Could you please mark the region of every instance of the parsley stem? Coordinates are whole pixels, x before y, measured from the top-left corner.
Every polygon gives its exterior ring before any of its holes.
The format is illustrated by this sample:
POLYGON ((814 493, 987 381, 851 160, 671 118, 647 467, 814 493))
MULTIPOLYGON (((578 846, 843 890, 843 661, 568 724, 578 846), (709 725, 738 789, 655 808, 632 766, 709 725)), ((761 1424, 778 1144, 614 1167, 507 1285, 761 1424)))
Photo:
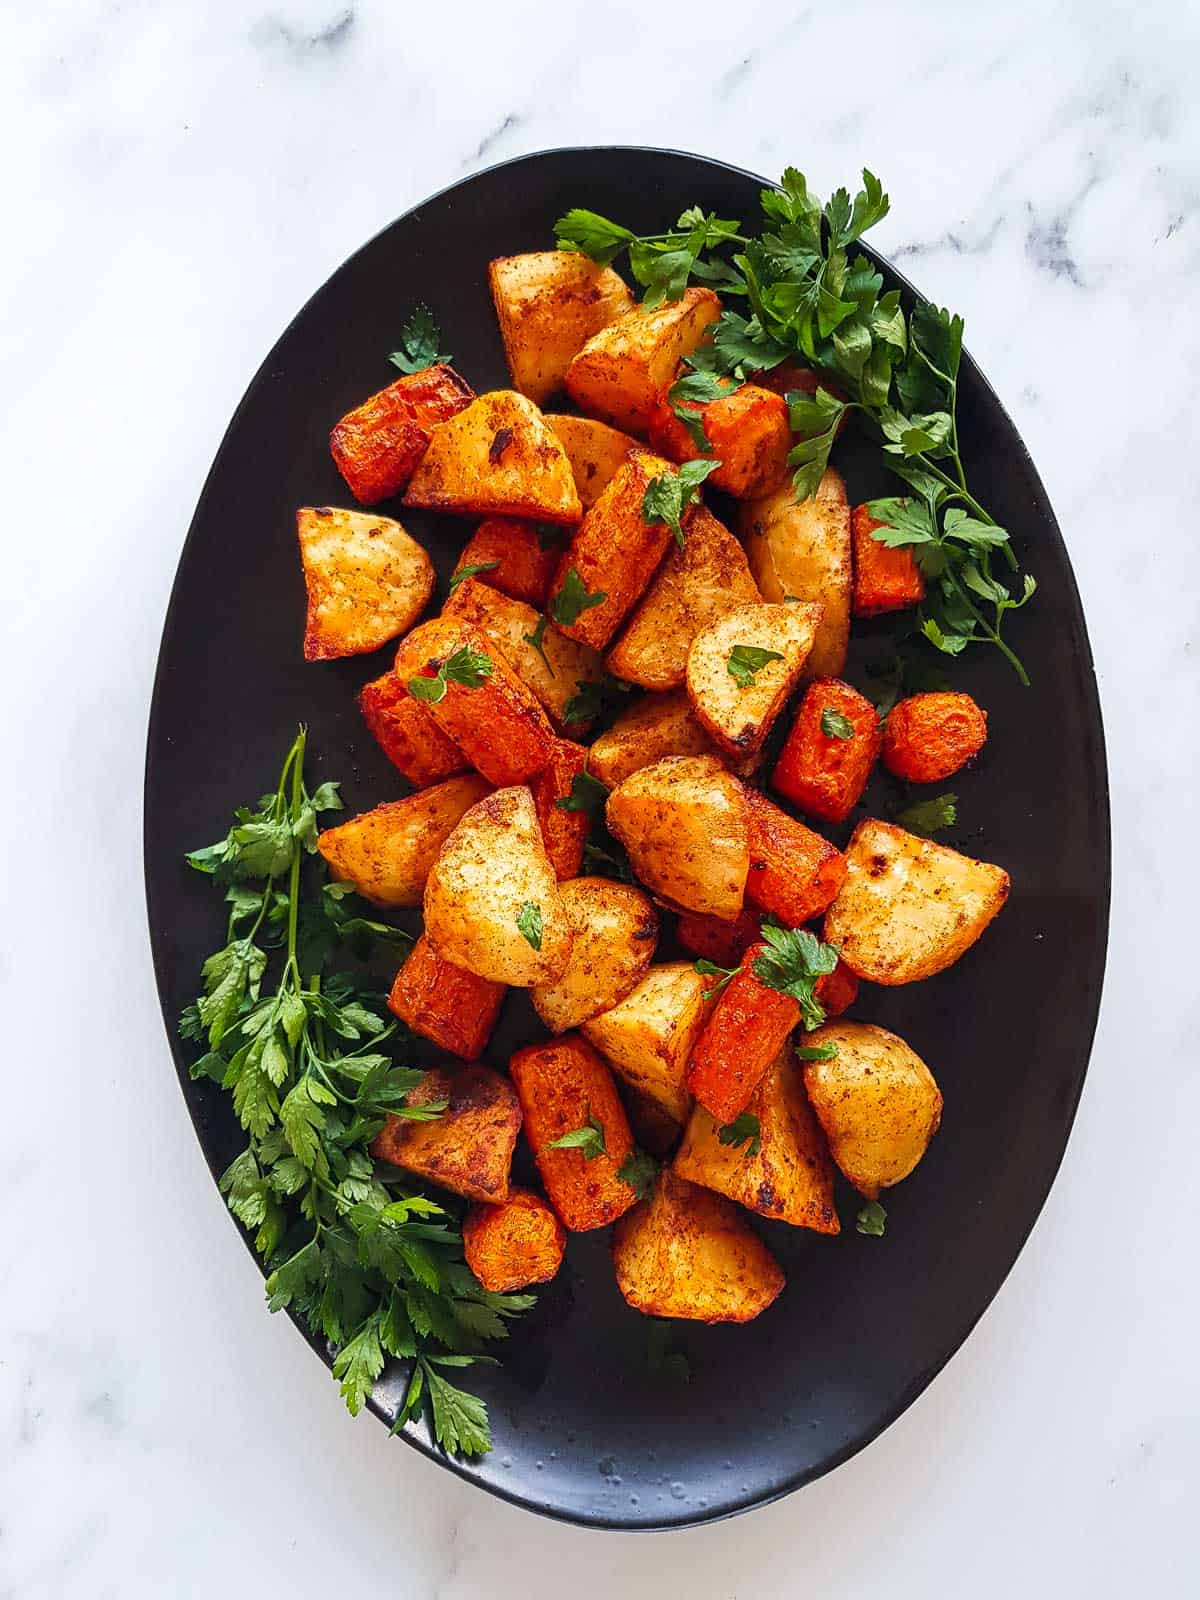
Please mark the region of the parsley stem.
MULTIPOLYGON (((302 987, 297 958, 297 945, 301 851, 298 840, 294 846, 289 876, 288 939, 287 972, 294 980, 297 988, 302 987)), ((290 815, 293 825, 298 820, 303 796, 303 767, 307 730, 302 725, 289 758, 292 763, 290 815)))
POLYGON ((1023 686, 1028 687, 1031 682, 1021 661, 1003 639, 997 627, 989 625, 970 597, 967 591, 952 568, 947 567, 945 575, 953 585, 957 594, 987 638, 995 645, 1008 660, 1016 672, 1023 686))

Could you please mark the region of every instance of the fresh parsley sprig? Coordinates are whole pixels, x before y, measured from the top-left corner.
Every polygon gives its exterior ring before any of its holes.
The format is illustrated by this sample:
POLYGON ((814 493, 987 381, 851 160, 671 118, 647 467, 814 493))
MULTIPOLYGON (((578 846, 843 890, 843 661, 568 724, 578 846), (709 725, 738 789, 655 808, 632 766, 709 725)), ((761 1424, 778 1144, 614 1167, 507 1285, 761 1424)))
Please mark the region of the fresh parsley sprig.
POLYGON ((893 819, 897 825, 912 833, 928 838, 940 830, 953 827, 957 820, 957 794, 947 793, 942 795, 917 802, 898 812, 893 819))
POLYGON ((705 253, 749 241, 737 231, 741 224, 692 207, 681 213, 675 229, 659 234, 641 236, 588 210, 576 207, 559 219, 554 228, 559 248, 580 251, 599 263, 607 266, 628 250, 630 270, 645 292, 642 302, 650 307, 679 298, 691 279, 697 278, 726 293, 745 293, 742 276, 724 259, 704 259, 705 253))
POLYGON ((438 364, 449 364, 453 359, 449 352, 440 351, 441 332, 428 307, 418 306, 403 326, 400 337, 400 348, 389 355, 390 362, 406 374, 416 373, 438 364))
POLYGON ((548 1143, 547 1149, 578 1149, 588 1162, 601 1155, 607 1154, 604 1127, 592 1114, 590 1106, 587 1106, 585 1123, 578 1128, 569 1131, 548 1143))
POLYGON ((440 666, 434 676, 417 675, 409 678, 407 687, 410 697, 429 704, 437 704, 444 698, 449 683, 453 682, 469 690, 478 689, 486 679, 492 676, 494 668, 491 657, 465 646, 450 655, 440 666))
POLYGON ((724 968, 707 958, 699 958, 693 962, 693 971, 702 976, 718 977, 719 981, 711 988, 702 992, 702 999, 706 1001, 720 994, 736 974, 741 970, 740 966, 724 968))
POLYGON ((649 526, 662 523, 670 527, 678 546, 682 549, 686 539, 681 525, 684 514, 696 496, 700 486, 708 476, 723 464, 718 460, 709 458, 683 462, 677 469, 651 479, 644 492, 641 513, 643 521, 649 526))
POLYGON ((723 1146, 744 1147, 743 1154, 752 1157, 758 1155, 761 1149, 761 1128, 759 1118, 748 1112, 742 1112, 739 1116, 718 1129, 718 1143, 723 1146))
POLYGON ((800 1007, 802 1024, 807 1032, 816 1029, 825 1019, 825 1010, 814 994, 817 979, 835 970, 838 959, 837 947, 823 943, 806 929, 790 930, 765 922, 760 933, 768 948, 754 959, 751 970, 761 983, 791 997, 800 1007))
POLYGON ((782 652, 738 643, 732 647, 727 658, 727 672, 733 677, 740 688, 752 687, 755 683, 757 673, 771 662, 784 659, 782 652))
POLYGON ((549 613, 552 621, 560 627, 572 626, 583 613, 604 603, 608 597, 605 591, 589 591, 575 566, 570 566, 566 572, 562 585, 550 604, 549 613))

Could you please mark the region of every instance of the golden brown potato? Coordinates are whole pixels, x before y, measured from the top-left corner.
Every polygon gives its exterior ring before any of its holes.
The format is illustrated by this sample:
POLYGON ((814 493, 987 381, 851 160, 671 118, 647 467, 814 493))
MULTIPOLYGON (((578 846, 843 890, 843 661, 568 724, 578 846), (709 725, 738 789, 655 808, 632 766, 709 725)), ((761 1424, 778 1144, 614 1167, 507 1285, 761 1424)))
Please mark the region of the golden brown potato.
POLYGON ((857 826, 847 848, 848 873, 839 895, 826 914, 823 937, 840 950, 843 960, 859 977, 892 987, 929 977, 952 965, 979 937, 1007 900, 1010 882, 1006 871, 909 833, 894 825, 870 818, 857 826))
POLYGON ((497 790, 468 810, 448 837, 428 877, 424 897, 425 932, 437 952, 447 960, 494 982, 524 987, 557 979, 566 967, 572 944, 571 925, 559 892, 556 875, 546 853, 530 792, 525 786, 497 790))
POLYGON ((566 1233, 554 1212, 540 1196, 527 1189, 511 1187, 507 1200, 499 1204, 478 1204, 471 1207, 462 1226, 464 1258, 482 1287, 493 1293, 511 1293, 534 1284, 544 1283, 555 1277, 564 1255, 566 1233))
POLYGON ((604 676, 603 660, 597 651, 568 637, 548 622, 541 630, 540 649, 532 642, 538 635, 542 614, 526 603, 503 594, 474 578, 467 578, 448 596, 442 615, 457 616, 476 628, 500 650, 516 674, 531 690, 561 730, 567 703, 585 683, 599 682, 604 676))
POLYGON ((590 338, 568 366, 565 388, 582 410, 644 438, 657 394, 672 381, 680 360, 698 346, 722 309, 713 290, 692 286, 676 301, 667 301, 653 308, 636 307, 590 338))
POLYGON ((447 837, 466 811, 490 792, 490 786, 477 773, 458 776, 393 802, 388 802, 318 835, 318 847, 336 880, 352 884, 358 894, 380 907, 420 906, 426 879, 447 837))
POLYGON ((297 513, 297 530, 308 598, 304 651, 306 660, 324 660, 372 651, 411 627, 429 600, 434 586, 434 568, 427 554, 397 521, 371 513, 326 507, 302 507, 297 513))
POLYGON ((677 1123, 685 1122, 692 1102, 685 1080, 689 1057, 714 1001, 706 998, 714 981, 697 973, 692 963, 681 961, 652 966, 640 983, 620 1003, 584 1023, 581 1030, 626 1082, 654 1101, 677 1123))
POLYGON ((698 721, 724 754, 744 758, 758 752, 798 681, 811 650, 821 615, 819 604, 800 602, 781 604, 762 603, 740 606, 711 623, 694 636, 687 655, 687 691, 698 721), (766 651, 780 657, 757 667, 755 651, 766 651))
POLYGON ((713 756, 718 752, 697 721, 684 689, 667 693, 650 694, 632 699, 610 727, 597 737, 590 749, 589 771, 609 788, 615 788, 635 772, 668 756, 713 756))
POLYGON ((496 391, 482 395, 467 408, 433 430, 428 449, 410 480, 404 505, 464 515, 525 517, 562 524, 576 524, 582 513, 569 462, 558 439, 532 401, 513 391, 496 391))
POLYGON ((784 1288, 784 1272, 735 1205, 720 1195, 686 1181, 664 1168, 651 1195, 616 1223, 612 1248, 618 1287, 628 1304, 647 1315, 707 1322, 748 1322, 766 1310, 784 1288))
POLYGON ((446 1109, 433 1120, 414 1121, 392 1114, 370 1148, 374 1156, 419 1175, 470 1200, 498 1203, 508 1198, 511 1161, 522 1119, 517 1095, 506 1077, 481 1064, 456 1068, 438 1068, 428 1072, 406 1098, 411 1107, 447 1101, 446 1109))
POLYGON ((803 673, 805 679, 842 674, 849 636, 852 592, 850 509, 843 480, 833 468, 824 474, 815 497, 797 503, 790 481, 763 499, 744 502, 739 510, 738 531, 745 543, 750 566, 764 599, 777 604, 790 598, 819 603, 823 608, 820 624, 803 673))
POLYGON ((804 1063, 804 1081, 811 1104, 828 1140, 833 1159, 847 1179, 868 1198, 877 1198, 881 1189, 896 1184, 911 1173, 921 1159, 940 1123, 943 1099, 929 1068, 902 1039, 882 1028, 864 1023, 841 1021, 827 1024, 804 1037, 807 1046, 833 1045, 838 1053, 830 1059, 804 1063))
POLYGON ((558 436, 568 456, 583 509, 590 509, 631 450, 638 447, 638 442, 631 436, 594 419, 554 414, 545 418, 558 436))
POLYGON ((514 387, 539 405, 561 387, 569 362, 590 337, 633 306, 633 296, 614 269, 598 265, 582 254, 558 249, 497 258, 489 263, 489 281, 514 387))
POLYGON ((675 907, 733 920, 741 910, 749 862, 748 824, 741 786, 715 757, 668 757, 631 775, 609 795, 606 810, 608 828, 625 846, 635 873, 653 893, 675 907))
POLYGON ((574 936, 568 966, 556 981, 532 987, 530 998, 537 1013, 552 1033, 562 1033, 617 1005, 640 981, 649 967, 657 945, 658 925, 656 913, 648 897, 634 886, 599 877, 580 877, 560 884, 560 893, 574 936))
POLYGON ((684 546, 673 546, 607 657, 607 666, 614 675, 652 690, 671 690, 685 682, 689 645, 704 628, 739 606, 761 600, 741 545, 704 505, 695 501, 684 517, 684 546))
POLYGON ((836 1234, 840 1227, 833 1199, 834 1174, 825 1140, 805 1093, 803 1080, 790 1043, 786 1043, 754 1092, 745 1112, 757 1120, 758 1133, 740 1145, 720 1144, 718 1124, 704 1107, 696 1103, 673 1165, 678 1176, 708 1187, 763 1216, 826 1234, 836 1234))

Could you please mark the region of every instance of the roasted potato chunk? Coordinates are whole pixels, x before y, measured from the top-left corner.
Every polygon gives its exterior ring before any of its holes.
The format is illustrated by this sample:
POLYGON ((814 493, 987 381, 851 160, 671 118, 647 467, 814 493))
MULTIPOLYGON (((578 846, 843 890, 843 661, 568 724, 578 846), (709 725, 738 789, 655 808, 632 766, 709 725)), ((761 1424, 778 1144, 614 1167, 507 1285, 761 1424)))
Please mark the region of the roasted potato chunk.
POLYGON ((581 877, 562 884, 559 892, 574 934, 570 957, 563 973, 555 982, 534 986, 529 996, 541 1020, 552 1033, 564 1032, 617 1005, 638 985, 649 967, 657 945, 658 925, 655 911, 647 896, 634 886, 599 877, 581 877))
POLYGON ((756 1120, 758 1132, 739 1145, 720 1144, 718 1124, 703 1106, 695 1105, 672 1166, 678 1176, 707 1187, 764 1216, 826 1234, 837 1234, 840 1226, 833 1199, 834 1172, 825 1140, 807 1097, 799 1068, 790 1044, 785 1044, 755 1090, 746 1110, 756 1120))
POLYGON ((478 568, 474 576, 491 588, 540 610, 544 608, 547 594, 559 557, 556 539, 545 537, 545 530, 529 519, 492 516, 480 523, 464 548, 455 571, 455 576, 470 568, 478 568))
POLYGON ((660 458, 639 450, 627 458, 586 515, 562 556, 551 589, 548 613, 565 634, 599 650, 605 647, 629 610, 646 589, 673 535, 664 524, 647 524, 642 516, 643 496, 653 477, 676 470, 660 458), (571 595, 581 584, 590 599, 586 609, 576 611, 571 595))
POLYGON ((652 690, 671 690, 685 683, 689 647, 699 633, 738 607, 761 600, 740 544, 703 504, 694 501, 683 516, 684 546, 673 545, 608 656, 608 668, 614 675, 652 690))
POLYGON ((676 1123, 684 1122, 692 1102, 685 1081, 688 1059, 712 1005, 706 994, 712 982, 696 973, 691 962, 673 962, 651 967, 640 983, 619 1004, 584 1023, 581 1030, 625 1081, 658 1104, 676 1123))
POLYGON ((634 773, 669 756, 716 756, 715 746, 697 722, 685 689, 673 692, 647 695, 635 699, 593 743, 589 755, 589 771, 609 788, 615 788, 634 773))
POLYGON ((771 777, 772 786, 807 814, 832 822, 842 822, 859 801, 879 753, 882 735, 875 706, 850 685, 836 679, 818 679, 808 687, 771 777))
POLYGON ((435 576, 430 558, 396 521, 373 514, 325 507, 302 507, 297 513, 297 529, 308 599, 304 652, 305 660, 323 660, 370 652, 411 627, 432 595, 435 576))
POLYGON ((558 802, 568 800, 572 795, 575 777, 587 768, 588 751, 579 744, 564 739, 557 741, 550 763, 530 780, 530 788, 547 854, 560 882, 578 877, 590 824, 588 811, 580 809, 564 809, 558 802))
POLYGON ((747 787, 745 794, 749 822, 750 868, 746 883, 746 895, 753 903, 791 928, 797 928, 824 912, 836 896, 846 876, 846 858, 831 843, 779 809, 757 791, 747 787))
POLYGON ((979 937, 1003 906, 1009 893, 1010 878, 1003 869, 971 858, 885 822, 870 819, 858 824, 847 848, 847 878, 825 918, 824 938, 838 948, 845 963, 860 977, 889 987, 928 978, 954 963, 979 937))
POLYGON ((634 1189, 617 1175, 634 1148, 631 1130, 609 1069, 594 1049, 577 1033, 569 1033, 543 1045, 530 1046, 516 1052, 510 1060, 510 1074, 524 1112, 526 1132, 548 1196, 562 1222, 571 1231, 585 1231, 608 1224, 627 1211, 637 1198, 634 1189), (555 1140, 595 1123, 600 1129, 604 1149, 589 1155, 579 1148, 551 1148, 555 1140))
POLYGON ((418 1175, 469 1200, 498 1203, 507 1199, 512 1156, 521 1124, 521 1110, 512 1085, 499 1073, 483 1065, 432 1069, 406 1097, 410 1107, 447 1101, 446 1109, 433 1120, 415 1121, 392 1114, 370 1147, 372 1155, 418 1175))
POLYGON ((613 1237, 613 1257, 618 1287, 628 1304, 647 1315, 705 1322, 748 1323, 768 1308, 784 1288, 784 1272, 733 1202, 664 1168, 651 1195, 619 1221, 613 1237))
POLYGON ((569 464, 561 444, 534 403, 513 391, 497 391, 482 395, 461 412, 434 430, 428 447, 409 484, 404 505, 464 515, 521 517, 573 525, 583 514, 569 464))
POLYGON ((465 1261, 483 1288, 493 1293, 510 1293, 551 1280, 559 1269, 565 1249, 565 1231, 552 1210, 541 1197, 529 1190, 511 1187, 507 1200, 497 1205, 473 1205, 468 1212, 462 1228, 465 1261))
POLYGON ((672 379, 680 361, 701 343, 710 327, 720 315, 720 301, 712 290, 691 286, 676 301, 666 301, 653 308, 635 307, 590 338, 568 366, 565 383, 568 392, 582 410, 629 432, 645 436, 655 399, 672 379))
POLYGON ((497 258, 489 263, 489 281, 514 388, 539 405, 561 387, 569 364, 587 340, 635 305, 629 289, 616 272, 578 253, 558 249, 497 258))
POLYGON ((631 450, 638 448, 638 441, 631 436, 594 419, 556 414, 546 418, 562 443, 570 462, 580 500, 585 512, 594 504, 631 450))
POLYGON ((677 463, 702 458, 709 453, 721 463, 708 479, 713 486, 739 499, 761 498, 779 486, 787 472, 787 459, 791 444, 788 408, 783 398, 765 388, 748 383, 717 399, 687 407, 702 424, 712 451, 703 452, 672 407, 666 390, 657 399, 649 418, 649 439, 652 447, 677 463))
POLYGON ((557 979, 567 966, 572 940, 571 925, 559 893, 557 880, 546 853, 530 792, 523 786, 496 791, 468 810, 447 839, 429 875, 424 894, 425 930, 437 952, 448 960, 494 982, 527 987, 557 979))
POLYGON ((886 525, 872 516, 866 504, 854 507, 851 520, 854 570, 853 591, 853 615, 861 617, 872 616, 906 608, 919 603, 925 596, 924 581, 911 547, 890 548, 872 537, 872 530, 886 525))
POLYGON ((943 1100, 930 1069, 902 1039, 882 1028, 855 1021, 827 1024, 806 1037, 810 1045, 833 1045, 837 1052, 831 1059, 804 1063, 804 1081, 811 1104, 827 1138, 833 1158, 845 1177, 869 1199, 908 1176, 920 1161, 940 1123, 943 1100))
POLYGON ((774 605, 762 603, 739 606, 697 632, 688 650, 686 676, 688 694, 698 720, 720 750, 732 757, 744 758, 758 752, 799 679, 812 646, 820 619, 820 606, 803 602, 774 605), (762 660, 761 651, 776 659, 762 660))
POLYGON ((655 894, 674 907, 734 919, 741 910, 749 864, 748 826, 742 787, 714 757, 670 757, 637 771, 610 794, 606 808, 607 826, 627 849, 634 872, 655 894))
POLYGON ((506 986, 483 978, 442 958, 436 951, 425 934, 421 935, 395 978, 387 1001, 391 1011, 413 1031, 441 1048, 468 1061, 475 1061, 486 1047, 506 993, 506 986))
POLYGON ((790 481, 763 498, 742 503, 737 528, 745 544, 751 569, 764 600, 779 604, 788 597, 820 604, 823 612, 805 668, 805 677, 836 676, 843 670, 849 636, 852 584, 850 513, 844 482, 835 470, 828 469, 814 497, 797 503, 790 481))
POLYGON ((458 617, 485 636, 497 648, 561 730, 568 703, 587 684, 598 682, 605 676, 601 655, 551 626, 538 627, 543 618, 536 609, 495 590, 471 577, 462 582, 448 598, 442 615, 458 617))
POLYGON ((460 616, 450 615, 429 620, 414 631, 406 642, 405 661, 418 660, 423 663, 406 681, 411 696, 413 677, 436 677, 441 669, 466 652, 486 658, 486 673, 472 688, 447 676, 444 695, 435 701, 420 701, 440 729, 461 749, 471 765, 498 788, 524 782, 551 762, 556 742, 554 730, 536 698, 494 643, 460 616))
POLYGON ((425 882, 447 836, 465 812, 490 792, 488 783, 475 773, 466 773, 393 802, 388 802, 319 834, 317 844, 335 879, 351 884, 362 897, 383 908, 421 905, 425 882))
POLYGON ((451 367, 439 365, 403 377, 346 414, 331 431, 330 448, 336 465, 357 501, 370 506, 399 493, 405 487, 428 445, 434 427, 460 412, 476 398, 473 390, 451 367))
POLYGON ((968 694, 955 692, 916 694, 898 702, 889 713, 883 732, 882 753, 884 765, 895 776, 913 783, 936 783, 958 771, 981 750, 987 738, 987 716, 968 694))
POLYGON ((759 944, 748 951, 740 968, 724 987, 692 1051, 686 1077, 688 1090, 711 1114, 719 1127, 731 1122, 743 1112, 802 1015, 799 1004, 789 996, 760 982, 752 969, 754 962, 767 948, 759 944))
POLYGON ((406 679, 423 669, 426 660, 418 652, 415 658, 408 652, 406 640, 401 642, 396 668, 364 686, 358 696, 358 703, 368 728, 385 755, 415 788, 425 787, 467 770, 470 764, 458 746, 441 731, 427 708, 409 695, 406 679))

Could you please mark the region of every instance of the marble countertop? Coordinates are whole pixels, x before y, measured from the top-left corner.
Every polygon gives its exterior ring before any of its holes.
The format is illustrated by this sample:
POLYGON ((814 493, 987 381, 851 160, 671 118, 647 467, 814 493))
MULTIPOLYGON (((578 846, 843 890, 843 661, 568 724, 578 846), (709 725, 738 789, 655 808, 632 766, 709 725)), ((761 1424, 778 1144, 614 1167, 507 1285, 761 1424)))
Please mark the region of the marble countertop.
POLYGON ((0 1253, 0 1596, 3 1600, 365 1591, 451 1600, 684 1593, 696 1597, 870 1596, 1195 1594, 1200 1570, 1188 1508, 1200 1477, 1193 1143, 1199 1115, 1193 858, 1177 846, 1198 778, 1196 365, 1200 352, 1200 104, 1194 91, 1197 9, 1176 4, 971 7, 916 0, 911 6, 647 5, 390 7, 381 0, 262 0, 258 5, 78 0, 6 9, 0 79, 9 241, 0 261, 5 476, 3 733, 8 843, 0 950, 7 1090, 0 1134, 5 1224, 0 1253), (358 243, 428 193, 494 160, 551 145, 610 141, 687 147, 771 174, 794 161, 824 190, 870 164, 894 198, 877 242, 928 294, 966 314, 968 342, 1029 442, 1065 531, 1090 623, 1107 724, 1116 846, 1111 963, 1091 1072, 1060 1178, 1020 1261, 966 1346, 904 1417, 866 1452, 797 1496, 736 1521, 672 1535, 602 1536, 551 1524, 483 1497, 343 1410, 334 1387, 284 1318, 272 1318, 202 1163, 169 1066, 147 952, 139 859, 142 746, 158 637, 178 550, 207 467, 244 385, 297 306, 358 243))

